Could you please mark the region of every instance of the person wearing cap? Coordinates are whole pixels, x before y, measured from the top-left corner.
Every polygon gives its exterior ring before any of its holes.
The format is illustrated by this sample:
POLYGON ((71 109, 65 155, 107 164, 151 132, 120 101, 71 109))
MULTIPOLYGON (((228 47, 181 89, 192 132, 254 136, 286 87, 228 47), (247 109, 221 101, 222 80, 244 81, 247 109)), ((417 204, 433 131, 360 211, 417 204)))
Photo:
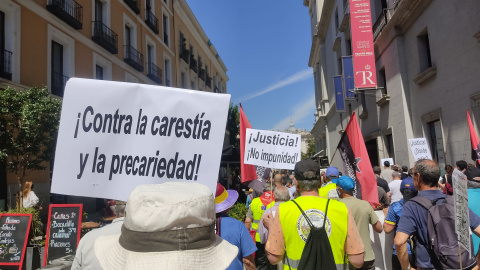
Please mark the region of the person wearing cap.
POLYGON ((295 176, 294 180, 297 188, 301 196, 292 201, 285 202, 280 204, 274 218, 271 213, 264 218, 264 225, 269 229, 269 233, 266 248, 267 257, 272 264, 276 264, 283 260, 284 270, 297 269, 305 246, 305 242, 309 234, 310 228, 302 213, 294 202, 298 204, 316 227, 321 227, 324 221, 325 211, 327 212, 326 227, 328 238, 330 244, 337 269, 344 269, 346 259, 344 254, 346 254, 350 263, 358 267, 363 266, 363 259, 364 247, 354 220, 345 204, 335 200, 329 200, 319 196, 318 191, 320 184, 320 169, 318 165, 315 161, 309 159, 298 162, 295 166, 295 176), (328 202, 328 211, 325 210, 328 202))
POLYGON ((212 269, 217 270, 226 269, 238 255, 238 248, 215 234, 216 213, 213 193, 207 186, 193 182, 166 182, 161 184, 138 185, 130 195, 127 202, 125 219, 120 234, 109 236, 101 236, 95 242, 94 251, 102 270, 115 270, 122 269, 126 270, 175 269, 212 269))
POLYGON ((124 222, 125 208, 126 207, 125 202, 121 201, 114 201, 113 211, 117 218, 114 219, 111 224, 109 224, 101 228, 95 229, 91 231, 86 234, 81 238, 76 251, 75 257, 73 261, 71 269, 74 270, 78 270, 82 269, 87 270, 102 269, 95 255, 94 250, 94 246, 96 239, 102 236, 120 234, 123 223, 124 222))
POLYGON ((325 175, 325 179, 326 183, 319 189, 319 196, 329 199, 332 199, 339 200, 339 196, 336 189, 337 187, 336 183, 339 176, 339 172, 337 168, 332 166, 327 168, 325 175))
POLYGON ((229 243, 238 247, 238 254, 227 269, 228 270, 243 270, 244 265, 246 270, 255 270, 255 265, 253 255, 257 248, 248 231, 242 222, 228 216, 228 212, 238 199, 238 192, 234 190, 227 190, 219 183, 217 184, 215 200, 216 218, 217 216, 216 230, 217 234, 223 239, 228 241, 229 243))
POLYGON ((267 240, 268 236, 268 229, 264 226, 263 222, 263 218, 269 214, 272 213, 273 217, 275 214, 280 204, 282 203, 290 200, 290 195, 289 190, 288 188, 284 186, 279 186, 281 187, 276 187, 274 190, 275 202, 273 206, 265 210, 260 221, 259 226, 258 232, 260 237, 260 243, 265 244, 267 240))
MULTIPOLYGON (((271 183, 265 183, 263 189, 264 193, 259 197, 253 199, 249 209, 246 214, 245 225, 247 229, 258 230, 260 220, 265 210, 270 207, 274 205, 275 201, 273 193, 271 189, 272 188, 271 183)), ((270 266, 268 261, 265 255, 265 245, 260 242, 260 237, 258 231, 255 234, 255 238, 257 249, 255 259, 255 263, 258 269, 264 269, 270 266)))
POLYGON ((346 205, 354 219, 362 240, 365 249, 364 258, 364 263, 362 267, 356 267, 349 263, 349 269, 360 269, 371 270, 375 269, 375 257, 370 239, 370 225, 372 225, 373 230, 380 234, 383 230, 382 225, 378 217, 371 206, 369 202, 357 198, 352 195, 355 188, 355 183, 353 179, 347 176, 342 176, 337 179, 338 190, 342 201, 346 205))
MULTIPOLYGON (((389 233, 393 232, 396 234, 398 223, 400 219, 402 212, 403 207, 406 202, 417 195, 418 193, 414 186, 413 178, 408 177, 403 179, 401 183, 400 191, 403 196, 403 198, 396 202, 392 203, 385 218, 383 226, 385 233, 389 234, 389 233)), ((392 262, 392 270, 400 270, 402 269, 396 252, 395 245, 393 245, 392 262)), ((410 263, 413 267, 415 264, 412 254, 410 241, 407 242, 408 255, 410 263)))

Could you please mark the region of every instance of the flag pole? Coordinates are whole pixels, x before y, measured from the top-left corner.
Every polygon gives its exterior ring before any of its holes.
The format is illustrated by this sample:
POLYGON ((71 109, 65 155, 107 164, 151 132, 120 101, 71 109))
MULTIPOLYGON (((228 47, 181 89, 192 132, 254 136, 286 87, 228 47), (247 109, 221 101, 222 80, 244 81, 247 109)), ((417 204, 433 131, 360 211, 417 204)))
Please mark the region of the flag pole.
POLYGON ((333 161, 333 159, 335 155, 338 150, 338 148, 336 148, 334 153, 329 163, 329 167, 332 163, 333 161))

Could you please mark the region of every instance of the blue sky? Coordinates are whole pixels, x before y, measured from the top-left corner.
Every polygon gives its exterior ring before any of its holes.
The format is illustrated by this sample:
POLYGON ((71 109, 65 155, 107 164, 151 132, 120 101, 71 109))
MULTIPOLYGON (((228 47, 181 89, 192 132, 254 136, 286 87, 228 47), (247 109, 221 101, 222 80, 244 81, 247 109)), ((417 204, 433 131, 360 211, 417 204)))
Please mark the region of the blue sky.
POLYGON ((231 99, 234 104, 241 102, 244 110, 253 128, 282 130, 288 127, 291 118, 297 128, 304 128, 310 131, 313 126, 315 109, 313 72, 308 63, 311 44, 310 27, 308 8, 303 6, 303 0, 277 0, 273 1, 253 0, 234 1, 230 0, 186 0, 205 32, 212 42, 228 69, 227 75, 230 79, 227 84, 227 92, 232 95, 231 99))

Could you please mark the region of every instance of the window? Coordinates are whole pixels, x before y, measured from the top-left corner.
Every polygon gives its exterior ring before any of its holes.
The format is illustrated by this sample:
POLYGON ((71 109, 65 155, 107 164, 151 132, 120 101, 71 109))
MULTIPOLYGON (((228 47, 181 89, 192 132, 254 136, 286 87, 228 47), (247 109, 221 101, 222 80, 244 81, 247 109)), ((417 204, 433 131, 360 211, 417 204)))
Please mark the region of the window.
POLYGON ((169 46, 169 20, 167 15, 163 14, 163 36, 164 34, 163 40, 166 45, 169 46))
POLYGON ((191 82, 191 89, 195 89, 196 87, 195 86, 195 82, 193 79, 191 82))
POLYGON ((63 89, 65 81, 64 79, 63 64, 63 46, 55 41, 52 41, 51 50, 52 50, 51 57, 51 78, 52 86, 51 88, 52 94, 59 96, 63 96, 63 89))
POLYGON ((383 95, 387 95, 387 90, 386 77, 385 70, 384 68, 380 70, 379 71, 379 78, 378 82, 379 86, 383 87, 383 89, 381 89, 383 95))
POLYGON ((438 162, 441 168, 445 166, 445 159, 443 147, 443 140, 440 120, 434 120, 436 121, 429 122, 427 123, 428 129, 428 134, 430 141, 430 146, 432 157, 434 160, 438 162))
POLYGON ((336 54, 340 56, 340 57, 337 58, 337 66, 338 70, 337 70, 339 75, 342 74, 343 68, 343 66, 342 59, 339 53, 336 54))
POLYGON ((137 47, 137 26, 135 22, 128 16, 124 13, 124 43, 126 46, 130 46, 136 49, 137 47))
POLYGON ((187 84, 186 80, 186 76, 185 72, 181 72, 181 86, 182 88, 186 88, 187 87, 186 82, 187 84))
POLYGON ((164 61, 164 69, 165 85, 167 86, 171 86, 171 63, 170 59, 167 58, 167 56, 164 56, 165 60, 164 61))
POLYGON ((95 21, 104 22, 103 17, 103 3, 99 0, 95 0, 95 21))
POLYGON ((98 54, 94 52, 93 55, 93 78, 95 78, 101 80, 111 80, 112 78, 112 63, 98 54))
POLYGON ((53 94, 59 96, 63 96, 64 87, 67 80, 71 77, 75 75, 75 55, 74 40, 57 29, 48 24, 48 29, 47 34, 48 38, 47 49, 47 59, 49 60, 47 63, 47 85, 53 94))
POLYGON ((154 52, 154 47, 151 45, 147 45, 147 62, 150 63, 156 63, 154 55, 155 51, 154 52))
POLYGON ((103 80, 104 78, 104 74, 103 76, 104 70, 103 72, 103 67, 99 66, 100 65, 95 65, 96 69, 95 70, 95 78, 99 80, 103 80))
POLYGON ((94 21, 100 22, 109 27, 110 25, 110 0, 92 0, 93 4, 91 5, 95 8, 92 9, 92 18, 94 18, 94 21))
POLYGON ((21 23, 21 7, 12 1, 0 1, 0 77, 15 82, 20 83, 20 43, 21 37, 20 33, 21 23))
POLYGON ((351 40, 345 40, 346 46, 346 54, 347 56, 351 56, 352 54, 352 44, 351 40))
POLYGON ((130 47, 131 45, 131 30, 129 26, 125 25, 125 45, 130 47))
POLYGON ((417 38, 418 49, 419 57, 420 72, 422 72, 431 67, 432 67, 432 61, 430 47, 429 38, 427 30, 423 30, 425 31, 420 35, 417 38))
POLYGON ((338 7, 335 12, 335 23, 334 21, 335 25, 335 31, 338 31, 339 26, 339 22, 338 7))

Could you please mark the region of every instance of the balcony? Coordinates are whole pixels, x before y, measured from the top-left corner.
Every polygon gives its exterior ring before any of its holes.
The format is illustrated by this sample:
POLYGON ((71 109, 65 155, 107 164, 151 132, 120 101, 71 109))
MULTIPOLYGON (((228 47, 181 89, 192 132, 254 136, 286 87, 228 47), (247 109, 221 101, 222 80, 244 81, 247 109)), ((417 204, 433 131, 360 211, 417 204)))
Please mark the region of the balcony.
POLYGON ((196 73, 198 73, 198 70, 197 61, 192 54, 190 57, 190 69, 194 71, 196 73))
POLYGON ((124 61, 138 71, 143 72, 144 68, 143 63, 143 54, 142 54, 130 45, 125 45, 125 52, 124 61))
POLYGON ((185 62, 185 63, 189 64, 190 54, 189 50, 185 49, 182 49, 180 53, 180 58, 184 60, 185 62))
POLYGON ((206 70, 202 68, 200 68, 199 71, 198 75, 201 80, 205 81, 206 79, 206 70))
POLYGON ((8 80, 12 80, 12 69, 11 64, 12 52, 5 50, 3 56, 3 61, 0 61, 0 77, 8 80))
POLYGON ((58 96, 63 97, 64 91, 65 86, 67 81, 68 81, 69 77, 65 76, 62 74, 56 72, 52 72, 51 91, 52 94, 58 96))
POLYGON ((94 21, 93 24, 94 30, 93 28, 93 33, 92 40, 113 54, 117 54, 118 52, 118 35, 108 27, 100 21, 94 21))
POLYGON ((140 12, 140 9, 139 9, 137 0, 124 0, 125 3, 137 14, 141 13, 140 12))
POLYGON ((383 10, 381 14, 377 19, 377 20, 373 26, 372 29, 374 42, 376 40, 383 30, 387 24, 388 20, 387 14, 387 10, 383 10))
POLYGON ((66 1, 68 0, 49 0, 49 4, 47 4, 47 10, 49 11, 75 29, 82 29, 83 7, 74 0, 66 1))
POLYGON ((147 71, 147 77, 149 78, 158 84, 162 84, 162 70, 153 63, 152 62, 148 62, 147 65, 148 70, 147 71))
POLYGON ((147 9, 146 12, 146 18, 145 22, 152 30, 155 34, 158 34, 159 32, 158 24, 158 20, 151 11, 147 9))
POLYGON ((211 88, 212 82, 212 78, 207 75, 206 78, 206 79, 205 83, 207 87, 211 88))

